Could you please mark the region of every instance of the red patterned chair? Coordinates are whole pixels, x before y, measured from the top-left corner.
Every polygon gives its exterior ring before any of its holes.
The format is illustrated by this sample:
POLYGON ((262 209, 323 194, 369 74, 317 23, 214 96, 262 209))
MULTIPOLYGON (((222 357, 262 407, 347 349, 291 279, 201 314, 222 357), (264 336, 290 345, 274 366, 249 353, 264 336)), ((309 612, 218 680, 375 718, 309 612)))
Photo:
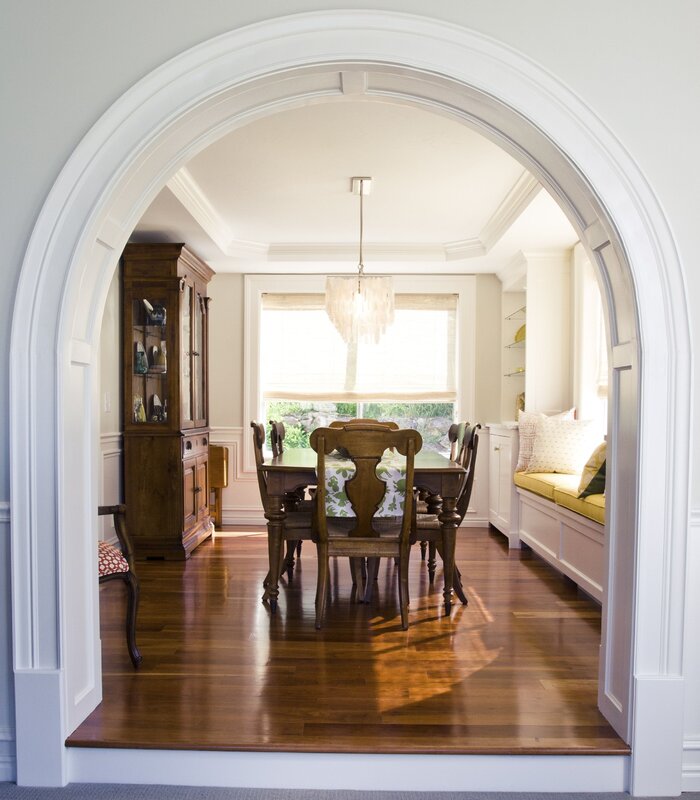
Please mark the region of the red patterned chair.
POLYGON ((120 579, 124 581, 128 591, 126 625, 126 638, 130 657, 134 667, 138 667, 142 661, 142 657, 137 647, 135 634, 137 613, 139 600, 139 585, 137 577, 133 569, 133 553, 125 522, 126 514, 126 509, 124 505, 98 507, 98 516, 113 515, 115 530, 120 544, 119 548, 102 540, 98 542, 98 567, 100 584, 109 580, 120 579))

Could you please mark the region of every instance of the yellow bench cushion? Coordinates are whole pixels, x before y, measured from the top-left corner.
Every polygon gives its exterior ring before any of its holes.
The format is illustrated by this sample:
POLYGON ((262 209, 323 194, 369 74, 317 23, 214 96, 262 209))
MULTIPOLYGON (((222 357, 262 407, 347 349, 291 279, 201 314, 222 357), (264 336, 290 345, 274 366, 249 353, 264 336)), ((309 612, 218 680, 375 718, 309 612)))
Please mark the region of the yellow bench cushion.
POLYGON ((577 489, 573 490, 562 488, 554 490, 554 502, 575 512, 593 520, 601 524, 605 524, 605 494, 600 494, 590 495, 584 498, 579 498, 577 489))
POLYGON ((577 495, 580 476, 578 475, 559 473, 534 473, 516 472, 514 475, 514 483, 518 486, 541 496, 549 500, 554 501, 554 493, 556 489, 563 488, 570 489, 577 495))

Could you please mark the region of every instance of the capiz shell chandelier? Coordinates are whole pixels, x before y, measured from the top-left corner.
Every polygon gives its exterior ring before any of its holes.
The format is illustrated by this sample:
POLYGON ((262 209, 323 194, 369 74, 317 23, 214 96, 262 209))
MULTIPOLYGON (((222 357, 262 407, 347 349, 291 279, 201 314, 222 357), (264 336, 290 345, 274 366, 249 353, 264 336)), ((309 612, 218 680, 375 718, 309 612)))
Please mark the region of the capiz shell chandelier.
POLYGON ((370 192, 372 178, 355 176, 352 180, 352 191, 360 196, 360 218, 358 274, 354 276, 328 276, 326 281, 325 306, 330 320, 346 343, 363 341, 377 343, 388 327, 394 320, 394 299, 392 278, 388 276, 366 276, 364 272, 363 253, 363 197, 370 192))

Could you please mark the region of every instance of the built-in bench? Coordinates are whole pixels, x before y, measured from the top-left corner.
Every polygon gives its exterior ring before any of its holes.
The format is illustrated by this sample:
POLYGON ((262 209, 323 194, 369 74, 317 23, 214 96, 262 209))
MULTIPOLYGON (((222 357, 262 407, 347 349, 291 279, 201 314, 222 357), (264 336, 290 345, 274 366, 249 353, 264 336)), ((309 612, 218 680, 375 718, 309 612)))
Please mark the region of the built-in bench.
POLYGON ((605 494, 596 494, 583 498, 578 498, 579 475, 552 473, 534 473, 516 472, 513 479, 518 496, 519 538, 539 555, 575 582, 587 593, 601 603, 603 594, 604 564, 603 552, 604 544, 605 494))

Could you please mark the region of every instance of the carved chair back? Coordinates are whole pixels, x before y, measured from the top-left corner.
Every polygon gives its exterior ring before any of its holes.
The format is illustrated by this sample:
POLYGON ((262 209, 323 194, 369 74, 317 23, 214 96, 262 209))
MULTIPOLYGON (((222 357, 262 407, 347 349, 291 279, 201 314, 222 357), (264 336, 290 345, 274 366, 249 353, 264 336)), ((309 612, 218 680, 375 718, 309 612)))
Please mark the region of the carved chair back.
POLYGON ((478 432, 481 427, 479 423, 468 427, 465 433, 463 447, 463 451, 460 455, 459 462, 466 470, 459 492, 455 510, 459 514, 460 524, 467 512, 471 496, 475 473, 475 467, 478 448, 479 434, 478 432))
POLYGON ((269 507, 269 501, 266 478, 262 467, 265 463, 263 450, 265 441, 265 431, 262 423, 251 421, 250 425, 252 429, 253 441, 253 447, 256 465, 256 469, 259 489, 264 511, 268 513, 269 507))
POLYGON ((381 421, 371 418, 357 418, 348 421, 336 420, 329 423, 329 427, 334 428, 342 428, 350 424, 367 424, 380 425, 391 430, 399 430, 399 425, 393 421, 381 421))
MULTIPOLYGON (((310 445, 318 454, 317 468, 318 484, 316 501, 318 536, 321 541, 328 539, 326 504, 325 470, 326 456, 337 450, 343 451, 355 465, 354 475, 345 483, 345 491, 355 516, 348 530, 348 536, 375 539, 381 536, 374 524, 374 518, 386 491, 386 485, 377 474, 377 467, 387 449, 393 448, 406 458, 403 511, 401 517, 400 539, 409 542, 413 499, 412 492, 415 454, 421 449, 422 439, 418 431, 393 429, 382 423, 367 422, 347 423, 342 427, 318 428, 311 434, 310 445)), ((376 554, 368 551, 367 556, 376 554)))

